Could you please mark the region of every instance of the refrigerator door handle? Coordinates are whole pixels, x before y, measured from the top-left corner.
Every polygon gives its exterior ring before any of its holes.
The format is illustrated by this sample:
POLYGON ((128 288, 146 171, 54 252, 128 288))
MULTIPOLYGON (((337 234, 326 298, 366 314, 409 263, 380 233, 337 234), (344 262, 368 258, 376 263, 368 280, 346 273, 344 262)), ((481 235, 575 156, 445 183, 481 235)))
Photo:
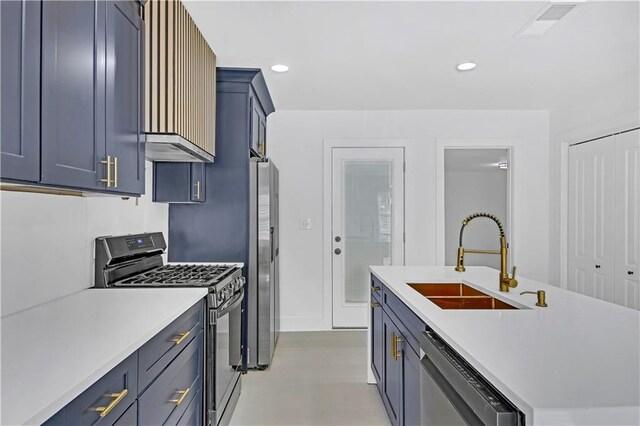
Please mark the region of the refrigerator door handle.
POLYGON ((271 260, 272 264, 275 258, 274 243, 274 237, 273 239, 275 229, 274 227, 270 227, 270 238, 271 256, 271 260))

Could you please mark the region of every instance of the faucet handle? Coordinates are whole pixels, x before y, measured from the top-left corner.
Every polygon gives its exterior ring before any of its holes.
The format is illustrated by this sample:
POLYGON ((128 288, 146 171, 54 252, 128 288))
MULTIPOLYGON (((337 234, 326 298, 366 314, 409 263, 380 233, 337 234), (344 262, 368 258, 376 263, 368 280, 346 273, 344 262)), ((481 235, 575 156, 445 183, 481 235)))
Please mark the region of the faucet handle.
POLYGON ((517 287, 518 283, 518 282, 515 277, 516 277, 516 266, 513 266, 512 270, 512 274, 511 277, 508 277, 508 286, 512 288, 513 288, 517 287))

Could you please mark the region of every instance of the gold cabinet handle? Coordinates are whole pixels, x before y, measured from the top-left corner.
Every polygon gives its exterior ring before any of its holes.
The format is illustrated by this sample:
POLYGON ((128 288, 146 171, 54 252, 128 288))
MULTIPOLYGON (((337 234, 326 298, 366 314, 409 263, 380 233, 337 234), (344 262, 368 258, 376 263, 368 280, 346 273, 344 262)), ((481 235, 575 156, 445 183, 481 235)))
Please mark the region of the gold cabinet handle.
POLYGON ((187 332, 181 333, 178 335, 181 336, 173 339, 172 338, 172 342, 173 342, 177 345, 181 344, 189 335, 190 333, 188 330, 187 332))
POLYGON ((380 304, 376 302, 371 302, 371 306, 372 308, 376 308, 380 306, 380 304))
POLYGON ((375 293, 379 293, 381 289, 380 288, 379 286, 373 286, 372 284, 371 289, 371 291, 375 293))
POLYGON ((180 405, 186 397, 190 390, 190 388, 185 389, 187 390, 175 392, 182 395, 177 399, 173 399, 168 402, 176 403, 176 406, 180 405))
POLYGON ((105 160, 100 161, 101 164, 105 164, 106 166, 106 179, 100 179, 100 181, 106 183, 106 187, 108 188, 110 187, 112 182, 111 177, 111 156, 107 156, 105 160))
POLYGON ((128 393, 128 389, 124 389, 118 393, 114 393, 106 394, 105 397, 114 398, 112 402, 105 407, 103 406, 88 409, 91 411, 95 411, 100 413, 100 417, 104 417, 108 415, 125 397, 128 393))
POLYGON ((114 167, 114 188, 117 188, 118 186, 118 158, 116 157, 114 157, 114 163, 113 161, 114 167))
POLYGON ((193 185, 196 186, 196 192, 195 196, 199 201, 200 199, 200 181, 197 181, 196 184, 193 185))
POLYGON ((398 358, 402 357, 402 351, 398 349, 398 343, 403 341, 402 340, 402 339, 394 333, 392 333, 391 352, 392 358, 393 356, 394 361, 398 361, 398 358))

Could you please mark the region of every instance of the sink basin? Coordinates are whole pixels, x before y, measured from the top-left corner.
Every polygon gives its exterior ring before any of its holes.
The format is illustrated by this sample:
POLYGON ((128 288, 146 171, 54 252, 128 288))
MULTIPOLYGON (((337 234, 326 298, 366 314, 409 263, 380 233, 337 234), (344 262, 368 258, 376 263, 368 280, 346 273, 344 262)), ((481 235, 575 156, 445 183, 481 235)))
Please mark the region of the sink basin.
POLYGON ((485 310, 502 309, 518 309, 518 308, 480 291, 463 283, 408 283, 408 285, 442 309, 481 309, 485 310))

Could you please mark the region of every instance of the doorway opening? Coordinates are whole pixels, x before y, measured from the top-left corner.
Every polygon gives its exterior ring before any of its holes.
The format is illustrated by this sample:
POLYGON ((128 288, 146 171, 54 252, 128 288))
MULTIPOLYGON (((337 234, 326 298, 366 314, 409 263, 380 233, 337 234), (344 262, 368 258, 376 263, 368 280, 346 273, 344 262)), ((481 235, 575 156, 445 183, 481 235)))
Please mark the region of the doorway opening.
MULTIPOLYGON (((510 187, 512 168, 510 149, 482 148, 444 148, 444 204, 445 234, 444 255, 445 265, 456 265, 456 257, 462 220, 472 213, 480 212, 491 213, 498 217, 502 223, 507 234, 507 241, 511 242, 511 210, 510 187)), ((496 250, 500 248, 498 230, 495 223, 489 219, 479 218, 465 228, 464 239, 464 248, 496 250)), ((470 253, 465 256, 465 266, 486 266, 500 270, 500 257, 470 253)))

